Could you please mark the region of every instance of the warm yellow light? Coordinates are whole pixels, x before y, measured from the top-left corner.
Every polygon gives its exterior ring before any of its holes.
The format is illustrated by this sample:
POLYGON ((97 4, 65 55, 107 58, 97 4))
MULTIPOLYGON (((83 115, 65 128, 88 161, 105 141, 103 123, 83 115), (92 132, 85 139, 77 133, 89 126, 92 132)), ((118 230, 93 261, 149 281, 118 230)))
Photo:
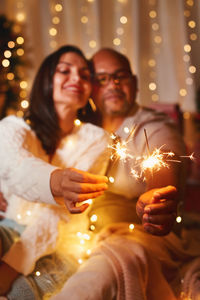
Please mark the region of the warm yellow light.
POLYGON ((17 219, 20 220, 22 218, 20 214, 17 214, 17 219))
POLYGON ((13 41, 9 41, 8 43, 8 47, 12 49, 13 48, 15 47, 15 42, 13 41))
POLYGON ((16 49, 18 50, 16 51, 18 56, 20 56, 24 55, 24 50, 22 48, 18 48, 20 49, 16 49))
POLYGON ((16 17, 17 21, 22 22, 25 20, 25 14, 21 12, 17 14, 16 17))
POLYGON ((179 94, 184 97, 185 95, 186 97, 187 93, 186 89, 180 89, 179 94))
POLYGON ((135 227, 134 224, 130 224, 129 226, 129 230, 131 230, 131 232, 134 228, 135 227))
POLYGON ((157 14, 155 10, 151 10, 149 13, 150 18, 156 18, 157 14))
POLYGON ((13 80, 14 78, 14 74, 12 73, 8 73, 7 76, 8 81, 9 80, 13 80))
POLYGON ((53 27, 49 29, 49 33, 52 37, 53 36, 57 35, 57 29, 53 27))
POLYGON ((88 21, 88 17, 86 16, 82 16, 81 18, 81 22, 84 24, 86 24, 88 21))
POLYGON ((20 110, 18 111, 17 111, 16 115, 19 117, 23 117, 24 116, 24 112, 20 110))
POLYGON ((156 102, 160 99, 159 98, 158 94, 153 94, 152 97, 152 101, 156 102))
POLYGON ((28 216, 31 216, 31 211, 29 210, 27 210, 26 213, 28 216))
POLYGON ((36 271, 35 274, 38 278, 41 274, 40 271, 36 271))
POLYGON ((187 0, 187 2, 186 2, 188 6, 193 6, 194 5, 194 1, 192 0, 187 0))
POLYGON ((4 55, 6 58, 10 58, 12 54, 10 50, 6 50, 5 52, 4 50, 4 55))
POLYGON ((177 223, 181 223, 182 219, 181 216, 177 216, 176 221, 177 223))
POLYGON ((197 40, 197 34, 193 33, 191 34, 190 35, 190 39, 193 41, 197 40))
POLYGON ((21 90, 20 92, 20 96, 21 98, 25 98, 27 95, 27 94, 26 90, 21 90))
POLYGON ((92 199, 90 199, 83 201, 82 204, 87 203, 90 205, 94 202, 93 201, 92 199))
POLYGON ((117 46, 121 44, 121 40, 119 38, 115 38, 114 40, 113 38, 113 44, 117 46))
POLYGON ((194 73, 196 72, 196 67, 194 66, 190 66, 189 68, 189 72, 193 74, 194 73))
POLYGON ((19 34, 21 31, 21 26, 17 24, 16 23, 13 27, 13 31, 17 34, 19 34))
POLYGON ((56 4, 55 7, 55 11, 60 12, 61 12, 63 8, 61 4, 56 4))
POLYGON ((192 20, 188 22, 188 26, 191 28, 195 28, 196 26, 196 22, 192 20))
POLYGON ((91 40, 90 42, 89 40, 89 45, 91 48, 95 48, 97 44, 95 40, 91 40))
POLYGON ((25 81, 21 81, 20 83, 20 87, 23 89, 26 89, 28 85, 29 84, 25 81))
POLYGON ((153 23, 152 25, 152 29, 155 31, 159 30, 159 24, 157 23, 153 23))
POLYGON ((88 256, 91 254, 91 250, 89 248, 86 252, 88 256))
POLYGON ((95 226, 93 224, 90 226, 90 230, 93 231, 95 230, 95 226))
POLYGON ((16 42, 19 44, 23 44, 24 42, 24 38, 20 36, 21 37, 17 37, 16 42))
POLYGON ((83 260, 82 259, 78 259, 78 263, 81 264, 83 263, 83 260))
POLYGON ((156 61, 154 59, 150 59, 148 62, 148 64, 150 67, 154 67, 156 65, 156 61))
POLYGON ((110 175, 108 179, 110 183, 114 183, 115 180, 113 180, 115 179, 111 176, 110 175))
POLYGON ((98 218, 97 215, 93 214, 90 218, 91 222, 96 222, 98 218))
POLYGON ((125 133, 129 133, 130 131, 128 127, 124 127, 124 131, 125 133))
POLYGON ((184 47, 184 51, 186 52, 190 52, 191 50, 191 46, 189 44, 185 44, 184 47))
POLYGON ((149 89, 153 91, 156 90, 157 87, 155 83, 153 82, 152 81, 149 85, 149 89))
POLYGON ((8 67, 10 65, 10 61, 7 59, 3 59, 2 62, 3 67, 8 67))
POLYGON ((85 240, 81 239, 80 242, 80 244, 83 244, 81 245, 85 244, 85 240))
POLYGON ((76 126, 80 126, 81 125, 81 121, 78 119, 76 119, 75 118, 74 123, 76 126))
POLYGON ((83 233, 83 238, 87 240, 90 240, 90 235, 85 233, 84 235, 83 233))
POLYGON ((52 23, 55 24, 59 24, 60 22, 60 18, 56 16, 52 18, 52 23))
POLYGON ((20 104, 23 109, 24 109, 28 108, 29 104, 30 103, 26 100, 23 100, 23 102, 22 100, 20 104))
POLYGON ((162 41, 162 37, 157 35, 157 36, 154 37, 154 39, 155 43, 160 44, 162 41))
POLYGON ((126 24, 128 21, 127 17, 126 16, 122 16, 121 18, 120 16, 120 21, 122 24, 126 24))

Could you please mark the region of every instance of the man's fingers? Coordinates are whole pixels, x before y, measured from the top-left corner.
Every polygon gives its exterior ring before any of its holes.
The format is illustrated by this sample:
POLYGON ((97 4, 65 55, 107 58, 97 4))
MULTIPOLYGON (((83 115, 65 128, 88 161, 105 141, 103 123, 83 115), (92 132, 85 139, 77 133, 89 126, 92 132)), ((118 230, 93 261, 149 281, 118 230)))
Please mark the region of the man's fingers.
POLYGON ((172 227, 170 226, 154 225, 153 225, 149 223, 145 223, 144 225, 143 223, 143 226, 146 232, 150 233, 150 234, 158 236, 162 236, 166 235, 170 232, 172 227))
POLYGON ((79 170, 72 168, 68 168, 70 169, 66 169, 64 173, 69 176, 69 178, 71 181, 87 183, 104 183, 108 182, 108 178, 105 176, 92 174, 84 171, 79 170))
POLYGON ((153 197, 155 201, 159 199, 168 199, 170 196, 170 199, 172 199, 176 196, 177 192, 177 189, 173 186, 167 186, 162 188, 156 189, 157 190, 153 193, 153 197))
POLYGON ((143 223, 149 223, 157 225, 164 225, 166 224, 168 226, 172 226, 176 218, 176 213, 170 213, 172 214, 158 215, 152 215, 144 214, 143 217, 143 223))
POLYGON ((176 211, 177 207, 177 202, 173 200, 165 200, 167 201, 152 204, 146 205, 144 209, 144 213, 147 213, 152 215, 157 214, 163 214, 172 213, 176 211))

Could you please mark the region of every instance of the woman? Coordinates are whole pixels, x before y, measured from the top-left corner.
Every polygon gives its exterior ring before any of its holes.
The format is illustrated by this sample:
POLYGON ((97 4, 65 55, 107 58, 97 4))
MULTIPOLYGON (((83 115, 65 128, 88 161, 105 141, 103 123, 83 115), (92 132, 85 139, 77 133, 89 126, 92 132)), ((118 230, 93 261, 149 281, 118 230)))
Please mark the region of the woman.
MULTIPOLYGON (((46 58, 41 65, 34 82, 30 97, 30 106, 28 112, 23 120, 11 115, 0 122, 0 159, 2 163, 0 173, 1 187, 4 197, 9 203, 6 213, 6 217, 16 221, 11 225, 15 230, 17 225, 17 232, 2 226, 0 230, 1 237, 0 252, 2 259, 0 267, 0 295, 6 294, 14 281, 20 273, 27 275, 33 271, 36 261, 41 257, 55 252, 62 256, 59 241, 68 234, 69 224, 78 225, 83 227, 87 225, 83 213, 81 220, 77 215, 69 222, 70 216, 67 210, 73 214, 84 212, 89 205, 82 201, 99 196, 107 188, 105 176, 90 174, 94 173, 103 173, 107 163, 107 136, 102 129, 90 124, 75 125, 78 110, 86 105, 91 92, 90 71, 87 61, 81 51, 73 46, 64 46, 46 58), (26 226, 18 226, 19 223, 26 226)), ((18 294, 16 299, 39 299, 45 292, 52 292, 53 287, 45 285, 49 281, 59 285, 77 268, 76 260, 66 262, 70 267, 62 273, 67 273, 62 279, 58 276, 52 276, 45 278, 42 287, 37 280, 31 279, 32 285, 37 286, 37 290, 30 297, 18 294)), ((43 264, 43 272, 47 277, 48 267, 43 264)), ((4 224, 9 223, 6 218, 4 224)))

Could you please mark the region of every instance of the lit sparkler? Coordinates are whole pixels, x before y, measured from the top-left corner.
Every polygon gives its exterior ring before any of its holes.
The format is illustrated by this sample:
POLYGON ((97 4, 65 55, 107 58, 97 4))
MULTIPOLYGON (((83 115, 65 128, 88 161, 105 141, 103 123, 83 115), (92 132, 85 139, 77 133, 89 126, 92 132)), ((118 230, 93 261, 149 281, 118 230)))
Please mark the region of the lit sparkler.
POLYGON ((108 145, 108 148, 110 148, 113 150, 111 154, 111 160, 117 160, 117 159, 121 160, 125 162, 128 158, 133 159, 134 157, 129 153, 128 152, 128 148, 127 146, 128 144, 131 140, 134 134, 136 127, 135 125, 130 131, 129 135, 128 136, 125 141, 121 141, 119 137, 112 133, 110 136, 113 141, 113 143, 112 145, 108 145))
MULTIPOLYGON (((148 154, 140 157, 140 156, 135 157, 128 152, 128 143, 132 138, 134 134, 136 127, 133 127, 129 135, 125 141, 121 141, 118 137, 113 134, 112 133, 111 137, 114 141, 112 145, 108 147, 112 149, 111 160, 116 160, 118 159, 124 162, 128 159, 132 159, 134 165, 135 161, 135 168, 131 168, 131 174, 134 178, 138 179, 143 178, 143 180, 147 180, 145 176, 146 171, 150 171, 151 173, 159 171, 162 168, 169 168, 170 166, 169 162, 181 163, 181 160, 177 159, 175 153, 171 151, 167 152, 162 151, 163 145, 159 148, 155 148, 151 154, 148 139, 146 129, 144 129, 144 133, 145 137, 147 150, 148 154), (140 171, 136 171, 139 167, 140 171)), ((188 158, 194 160, 194 153, 188 156, 179 156, 179 158, 188 158)))

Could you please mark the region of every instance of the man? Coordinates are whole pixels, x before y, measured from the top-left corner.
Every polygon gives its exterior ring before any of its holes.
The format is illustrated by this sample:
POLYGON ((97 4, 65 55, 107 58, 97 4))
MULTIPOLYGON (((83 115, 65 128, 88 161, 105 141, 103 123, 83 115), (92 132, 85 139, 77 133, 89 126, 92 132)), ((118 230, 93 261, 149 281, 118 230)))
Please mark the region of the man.
POLYGON ((129 62, 126 57, 111 49, 102 49, 95 54, 92 59, 94 67, 94 78, 93 99, 101 116, 101 124, 104 129, 115 134, 121 141, 128 141, 127 146, 130 156, 124 161, 117 159, 110 163, 107 171, 107 175, 111 182, 108 191, 102 196, 95 199, 88 216, 96 215, 95 222, 91 221, 91 228, 96 231, 100 230, 98 238, 100 242, 93 254, 80 268, 78 272, 69 279, 60 293, 52 299, 56 300, 69 299, 75 300, 84 299, 98 300, 103 299, 139 299, 157 300, 161 299, 174 300, 181 292, 182 267, 186 258, 190 260, 192 256, 185 254, 178 237, 172 233, 168 234, 172 229, 177 212, 177 198, 181 198, 181 183, 184 179, 183 164, 171 163, 168 168, 164 167, 156 171, 152 170, 143 172, 141 178, 137 179, 131 175, 131 170, 140 171, 141 164, 137 165, 138 158, 152 152, 156 148, 161 148, 164 153, 173 151, 177 156, 184 155, 184 145, 179 134, 170 120, 164 115, 141 107, 136 104, 137 80, 131 70, 129 62), (136 225, 141 222, 136 215, 136 211, 143 225, 136 225), (175 186, 179 192, 177 197, 175 186), (134 127, 134 134, 130 134, 134 127))
MULTIPOLYGON (((93 56, 93 61, 95 73, 94 80, 93 99, 102 117, 102 127, 109 132, 113 132, 123 140, 126 140, 132 128, 136 127, 132 140, 127 146, 130 150, 132 156, 139 156, 146 155, 149 149, 147 147, 144 130, 147 132, 149 146, 152 153, 155 148, 162 147, 162 151, 172 151, 179 155, 183 155, 185 150, 181 137, 168 118, 162 114, 146 109, 139 107, 136 101, 136 97, 138 89, 136 76, 132 73, 128 59, 119 53, 111 49, 102 49, 93 56), (123 131, 128 128, 128 133, 123 131), (137 149, 131 149, 136 147, 137 144, 137 149)), ((145 203, 137 202, 137 209, 141 218, 143 214, 144 229, 153 234, 161 235, 169 233, 175 220, 177 205, 176 201, 172 200, 154 204, 145 203), (143 208, 148 204, 144 213, 143 208), (149 211, 149 217, 145 212, 149 211)), ((153 174, 146 174, 147 179, 145 186, 146 191, 155 188, 164 187, 168 185, 179 187, 179 193, 184 179, 183 172, 181 177, 178 175, 183 165, 172 163, 170 168, 163 168, 158 172, 153 172, 153 174)), ((133 179, 130 175, 133 162, 129 160, 126 164, 118 162, 118 166, 121 172, 125 165, 124 173, 127 190, 133 185, 133 179)), ((138 197, 144 190, 144 183, 137 180, 137 188, 140 184, 140 193, 131 196, 138 197)), ((110 186, 110 190, 115 191, 120 188, 118 180, 110 186)), ((106 175, 115 177, 116 170, 112 169, 106 175)), ((122 182, 122 174, 116 177, 122 182)))

